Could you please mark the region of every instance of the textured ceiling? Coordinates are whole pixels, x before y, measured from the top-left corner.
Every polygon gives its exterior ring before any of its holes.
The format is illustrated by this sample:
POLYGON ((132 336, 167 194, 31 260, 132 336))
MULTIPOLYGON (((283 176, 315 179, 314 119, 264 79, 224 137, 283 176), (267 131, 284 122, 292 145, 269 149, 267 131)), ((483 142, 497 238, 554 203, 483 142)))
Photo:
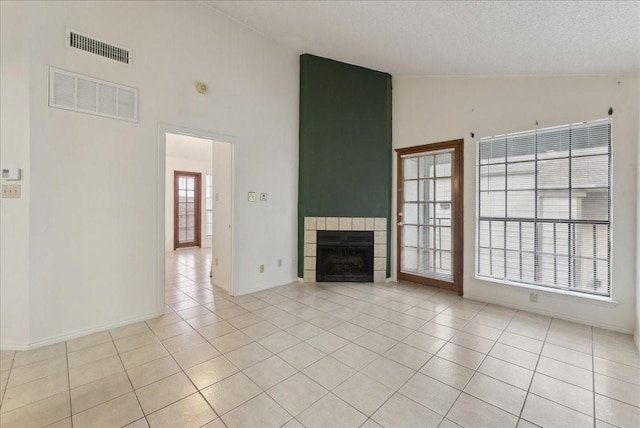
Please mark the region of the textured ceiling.
POLYGON ((221 1, 211 0, 205 2, 229 17, 263 35, 302 53, 309 53, 398 75, 471 75, 594 74, 634 72, 640 70, 640 0, 623 1, 221 1))

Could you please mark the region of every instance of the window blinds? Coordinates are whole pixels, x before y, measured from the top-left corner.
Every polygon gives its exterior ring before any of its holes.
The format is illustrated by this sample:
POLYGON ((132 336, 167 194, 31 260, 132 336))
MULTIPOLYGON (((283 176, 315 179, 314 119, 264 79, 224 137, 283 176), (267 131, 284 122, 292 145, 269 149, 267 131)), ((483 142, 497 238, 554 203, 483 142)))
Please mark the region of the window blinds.
POLYGON ((483 138, 478 141, 477 190, 478 214, 477 230, 476 273, 479 278, 540 286, 605 296, 610 296, 611 177, 611 120, 605 119, 595 121, 483 138))

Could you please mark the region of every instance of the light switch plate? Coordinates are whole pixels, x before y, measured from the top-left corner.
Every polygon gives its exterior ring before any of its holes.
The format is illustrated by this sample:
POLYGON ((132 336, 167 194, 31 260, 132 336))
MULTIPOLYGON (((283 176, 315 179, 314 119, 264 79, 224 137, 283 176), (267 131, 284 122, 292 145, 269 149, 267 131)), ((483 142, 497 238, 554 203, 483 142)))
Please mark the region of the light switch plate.
POLYGON ((255 202, 257 197, 257 196, 256 192, 248 192, 248 201, 251 202, 255 202))
POLYGON ((3 184, 2 187, 2 198, 20 198, 21 196, 21 185, 19 184, 3 184))
POLYGON ((19 181, 21 178, 21 169, 19 168, 2 168, 2 179, 7 180, 14 180, 19 181))

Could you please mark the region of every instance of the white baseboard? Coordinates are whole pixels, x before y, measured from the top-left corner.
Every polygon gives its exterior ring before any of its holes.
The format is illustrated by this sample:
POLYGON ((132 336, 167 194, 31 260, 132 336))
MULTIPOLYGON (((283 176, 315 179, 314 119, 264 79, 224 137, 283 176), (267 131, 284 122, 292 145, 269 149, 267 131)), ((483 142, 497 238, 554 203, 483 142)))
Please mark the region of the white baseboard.
POLYGON ((209 282, 212 286, 220 288, 230 294, 230 285, 226 283, 223 283, 215 282, 213 278, 211 276, 209 279, 209 282))
POLYGON ((165 314, 163 312, 155 312, 157 313, 148 314, 144 316, 121 321, 101 326, 78 331, 67 334, 36 341, 29 344, 6 344, 0 343, 0 350, 15 351, 24 351, 44 346, 58 343, 95 333, 120 327, 142 321, 145 321, 165 314))
POLYGON ((535 308, 528 306, 516 304, 512 302, 497 300, 489 300, 482 297, 484 296, 465 293, 464 298, 480 301, 486 303, 500 305, 506 307, 525 311, 539 314, 569 321, 588 325, 600 328, 628 334, 634 334, 632 330, 613 325, 609 325, 604 323, 593 322, 592 320, 566 316, 566 314, 552 311, 548 311, 535 308))
POLYGON ((280 284, 270 285, 272 286, 253 287, 249 289, 245 290, 240 294, 234 294, 234 297, 237 297, 257 292, 263 291, 282 286, 287 285, 298 282, 303 282, 300 278, 294 277, 292 279, 284 283, 280 284))
POLYGON ((640 326, 636 326, 636 329, 633 335, 635 344, 639 352, 640 352, 640 326))
POLYGON ((0 344, 0 351, 25 351, 29 349, 30 349, 29 345, 19 344, 12 344, 8 343, 10 344, 0 344))

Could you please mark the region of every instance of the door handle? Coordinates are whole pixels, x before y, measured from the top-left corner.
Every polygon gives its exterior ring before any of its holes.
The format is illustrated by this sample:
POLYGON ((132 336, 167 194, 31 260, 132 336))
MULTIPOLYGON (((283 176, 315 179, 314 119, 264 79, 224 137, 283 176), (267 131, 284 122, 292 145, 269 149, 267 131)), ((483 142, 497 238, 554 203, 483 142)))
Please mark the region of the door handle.
POLYGON ((398 222, 397 225, 398 226, 400 227, 403 226, 403 222, 398 222))

